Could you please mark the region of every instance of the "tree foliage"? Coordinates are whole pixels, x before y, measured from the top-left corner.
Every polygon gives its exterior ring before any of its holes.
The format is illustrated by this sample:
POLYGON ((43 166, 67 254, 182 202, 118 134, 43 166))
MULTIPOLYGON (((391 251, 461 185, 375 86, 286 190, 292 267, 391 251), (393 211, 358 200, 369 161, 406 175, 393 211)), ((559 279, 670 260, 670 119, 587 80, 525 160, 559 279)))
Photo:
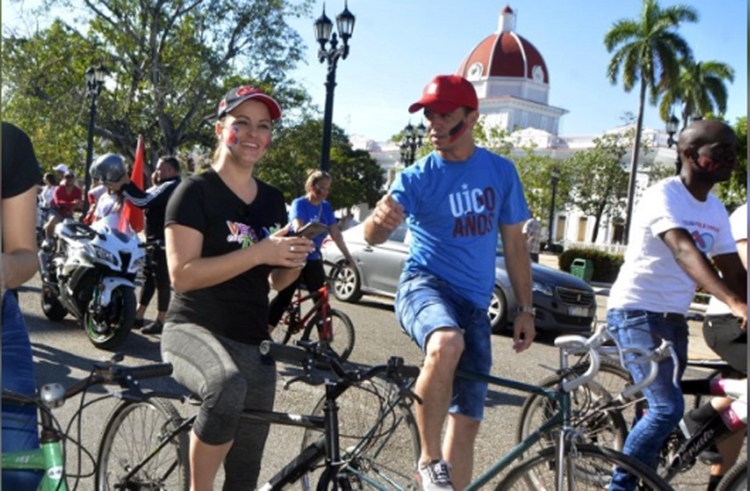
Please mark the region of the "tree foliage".
POLYGON ((681 117, 683 130, 687 125, 689 119, 695 115, 706 117, 710 114, 715 114, 722 117, 726 111, 727 105, 727 90, 725 81, 734 82, 734 68, 724 63, 716 61, 697 62, 689 58, 682 58, 679 62, 680 68, 679 77, 675 80, 662 80, 663 95, 659 107, 659 113, 662 119, 667 121, 675 104, 681 103, 681 117))
MULTIPOLYGON (((310 173, 319 167, 323 125, 321 120, 308 118, 296 124, 281 128, 275 136, 273 147, 258 166, 258 177, 280 188, 288 202, 305 194, 305 182, 310 173)), ((363 150, 353 150, 346 133, 334 124, 332 134, 330 171, 333 177, 330 195, 327 199, 335 209, 348 208, 363 202, 373 207, 381 195, 381 189, 384 183, 383 171, 369 153, 363 150)))
MULTIPOLYGON (((306 102, 308 97, 285 76, 301 59, 305 46, 299 34, 288 25, 287 19, 309 14, 310 0, 250 0, 239 2, 230 0, 83 0, 75 5, 84 8, 85 15, 77 25, 68 25, 58 19, 50 27, 28 35, 12 34, 3 38, 3 107, 23 128, 45 127, 40 119, 50 119, 54 125, 63 120, 67 131, 64 139, 34 141, 42 155, 66 155, 72 163, 82 160, 81 144, 88 120, 88 100, 83 76, 86 67, 104 64, 109 70, 108 82, 97 101, 98 111, 94 133, 97 138, 97 151, 113 150, 133 157, 138 134, 143 134, 153 157, 163 153, 173 153, 184 144, 212 145, 213 127, 218 101, 229 87, 248 82, 269 90, 287 107, 295 107, 306 102)), ((70 0, 51 0, 50 6, 74 8, 70 0)))
POLYGON ((720 184, 717 189, 716 194, 725 205, 728 210, 732 211, 742 204, 747 202, 748 193, 747 188, 748 184, 747 165, 748 150, 747 145, 747 116, 743 116, 735 122, 734 129, 739 141, 738 152, 738 163, 737 168, 728 181, 720 184))
POLYGON ((576 178, 571 195, 571 203, 585 215, 595 217, 595 222, 591 241, 596 242, 602 217, 606 215, 617 219, 627 196, 628 180, 628 174, 623 167, 623 160, 632 142, 632 135, 607 134, 600 138, 594 139, 594 148, 589 150, 576 152, 570 158, 565 161, 565 167, 575 172, 576 178))
MULTIPOLYGON (((637 163, 640 152, 642 127, 647 92, 650 94, 650 104, 656 104, 660 84, 674 84, 679 74, 678 58, 690 59, 693 53, 688 44, 676 31, 682 22, 697 22, 698 14, 691 6, 675 5, 662 9, 656 0, 643 0, 643 6, 640 17, 636 19, 623 19, 616 22, 605 35, 604 43, 606 48, 610 53, 614 52, 607 69, 607 76, 612 84, 616 84, 621 77, 624 90, 629 93, 640 81, 639 94, 639 103, 630 173, 631 188, 634 192, 637 173, 637 163)), ((629 222, 635 196, 633 192, 627 204, 629 222)), ((629 231, 626 228, 625 239, 629 231)))

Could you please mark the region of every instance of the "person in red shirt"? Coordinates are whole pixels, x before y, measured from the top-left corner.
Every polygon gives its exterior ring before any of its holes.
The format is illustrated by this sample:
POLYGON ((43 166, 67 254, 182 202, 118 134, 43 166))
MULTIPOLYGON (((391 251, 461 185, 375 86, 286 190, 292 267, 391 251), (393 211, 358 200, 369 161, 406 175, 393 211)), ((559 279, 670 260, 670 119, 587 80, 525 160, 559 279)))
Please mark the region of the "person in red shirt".
POLYGON ((82 203, 82 192, 80 188, 75 185, 75 175, 70 171, 65 173, 64 182, 55 189, 50 217, 45 227, 45 233, 47 238, 51 238, 54 233, 55 226, 65 218, 73 218, 73 211, 79 209, 82 203))

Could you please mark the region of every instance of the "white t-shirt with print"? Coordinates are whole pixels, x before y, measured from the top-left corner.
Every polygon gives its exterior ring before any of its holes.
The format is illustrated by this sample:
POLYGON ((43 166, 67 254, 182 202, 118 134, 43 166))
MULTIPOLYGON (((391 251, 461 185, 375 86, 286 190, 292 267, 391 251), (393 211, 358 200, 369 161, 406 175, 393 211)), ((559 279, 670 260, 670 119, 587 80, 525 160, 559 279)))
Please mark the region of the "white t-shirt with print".
MULTIPOLYGON (((732 232, 735 242, 748 239, 748 223, 747 204, 744 204, 732 213, 730 217, 730 223, 732 232)), ((710 315, 716 315, 731 314, 730 308, 723 302, 712 296, 705 314, 710 315)))
POLYGON ((678 264, 672 253, 658 235, 673 229, 682 228, 692 235, 698 249, 710 257, 736 251, 736 246, 730 230, 729 218, 724 206, 715 195, 710 194, 705 202, 698 201, 685 187, 678 175, 659 182, 646 191, 635 210, 630 231, 630 239, 625 256, 625 260, 610 293, 608 308, 622 308, 686 314, 694 294, 696 284, 678 264))

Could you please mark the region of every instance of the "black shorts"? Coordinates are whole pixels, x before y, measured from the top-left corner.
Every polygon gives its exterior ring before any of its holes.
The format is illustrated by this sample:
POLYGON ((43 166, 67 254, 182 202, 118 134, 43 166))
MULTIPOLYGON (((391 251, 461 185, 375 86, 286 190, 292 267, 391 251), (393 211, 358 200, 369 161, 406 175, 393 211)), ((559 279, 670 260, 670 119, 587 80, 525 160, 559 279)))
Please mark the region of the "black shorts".
POLYGON ((747 332, 740 328, 740 319, 730 314, 726 315, 710 315, 705 317, 703 328, 703 333, 706 344, 734 369, 747 375, 747 332))

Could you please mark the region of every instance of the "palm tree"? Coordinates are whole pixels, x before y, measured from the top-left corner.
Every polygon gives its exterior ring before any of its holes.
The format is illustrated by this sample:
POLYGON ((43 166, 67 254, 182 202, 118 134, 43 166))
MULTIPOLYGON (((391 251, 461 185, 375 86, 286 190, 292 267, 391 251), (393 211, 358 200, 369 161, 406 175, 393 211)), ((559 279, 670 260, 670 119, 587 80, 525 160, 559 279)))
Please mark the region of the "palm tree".
POLYGON ((686 127, 689 118, 694 115, 704 116, 712 112, 721 116, 725 113, 727 104, 727 89, 724 81, 734 82, 734 68, 724 63, 716 61, 696 62, 690 58, 680 59, 680 73, 675 83, 669 83, 665 80, 662 84, 663 93, 659 108, 659 113, 664 122, 670 117, 674 104, 682 102, 682 130, 686 127))
POLYGON ((692 52, 688 44, 676 31, 681 22, 697 22, 698 14, 692 7, 677 5, 661 9, 656 0, 644 0, 641 15, 636 19, 623 19, 616 22, 606 34, 604 40, 607 50, 611 53, 616 49, 607 69, 608 78, 612 84, 616 84, 622 68, 622 80, 625 91, 629 92, 640 82, 639 105, 630 171, 624 242, 627 244, 632 215, 637 167, 637 162, 640 149, 646 94, 650 90, 650 103, 655 104, 658 97, 660 81, 677 80, 679 72, 678 58, 692 58, 692 52))

